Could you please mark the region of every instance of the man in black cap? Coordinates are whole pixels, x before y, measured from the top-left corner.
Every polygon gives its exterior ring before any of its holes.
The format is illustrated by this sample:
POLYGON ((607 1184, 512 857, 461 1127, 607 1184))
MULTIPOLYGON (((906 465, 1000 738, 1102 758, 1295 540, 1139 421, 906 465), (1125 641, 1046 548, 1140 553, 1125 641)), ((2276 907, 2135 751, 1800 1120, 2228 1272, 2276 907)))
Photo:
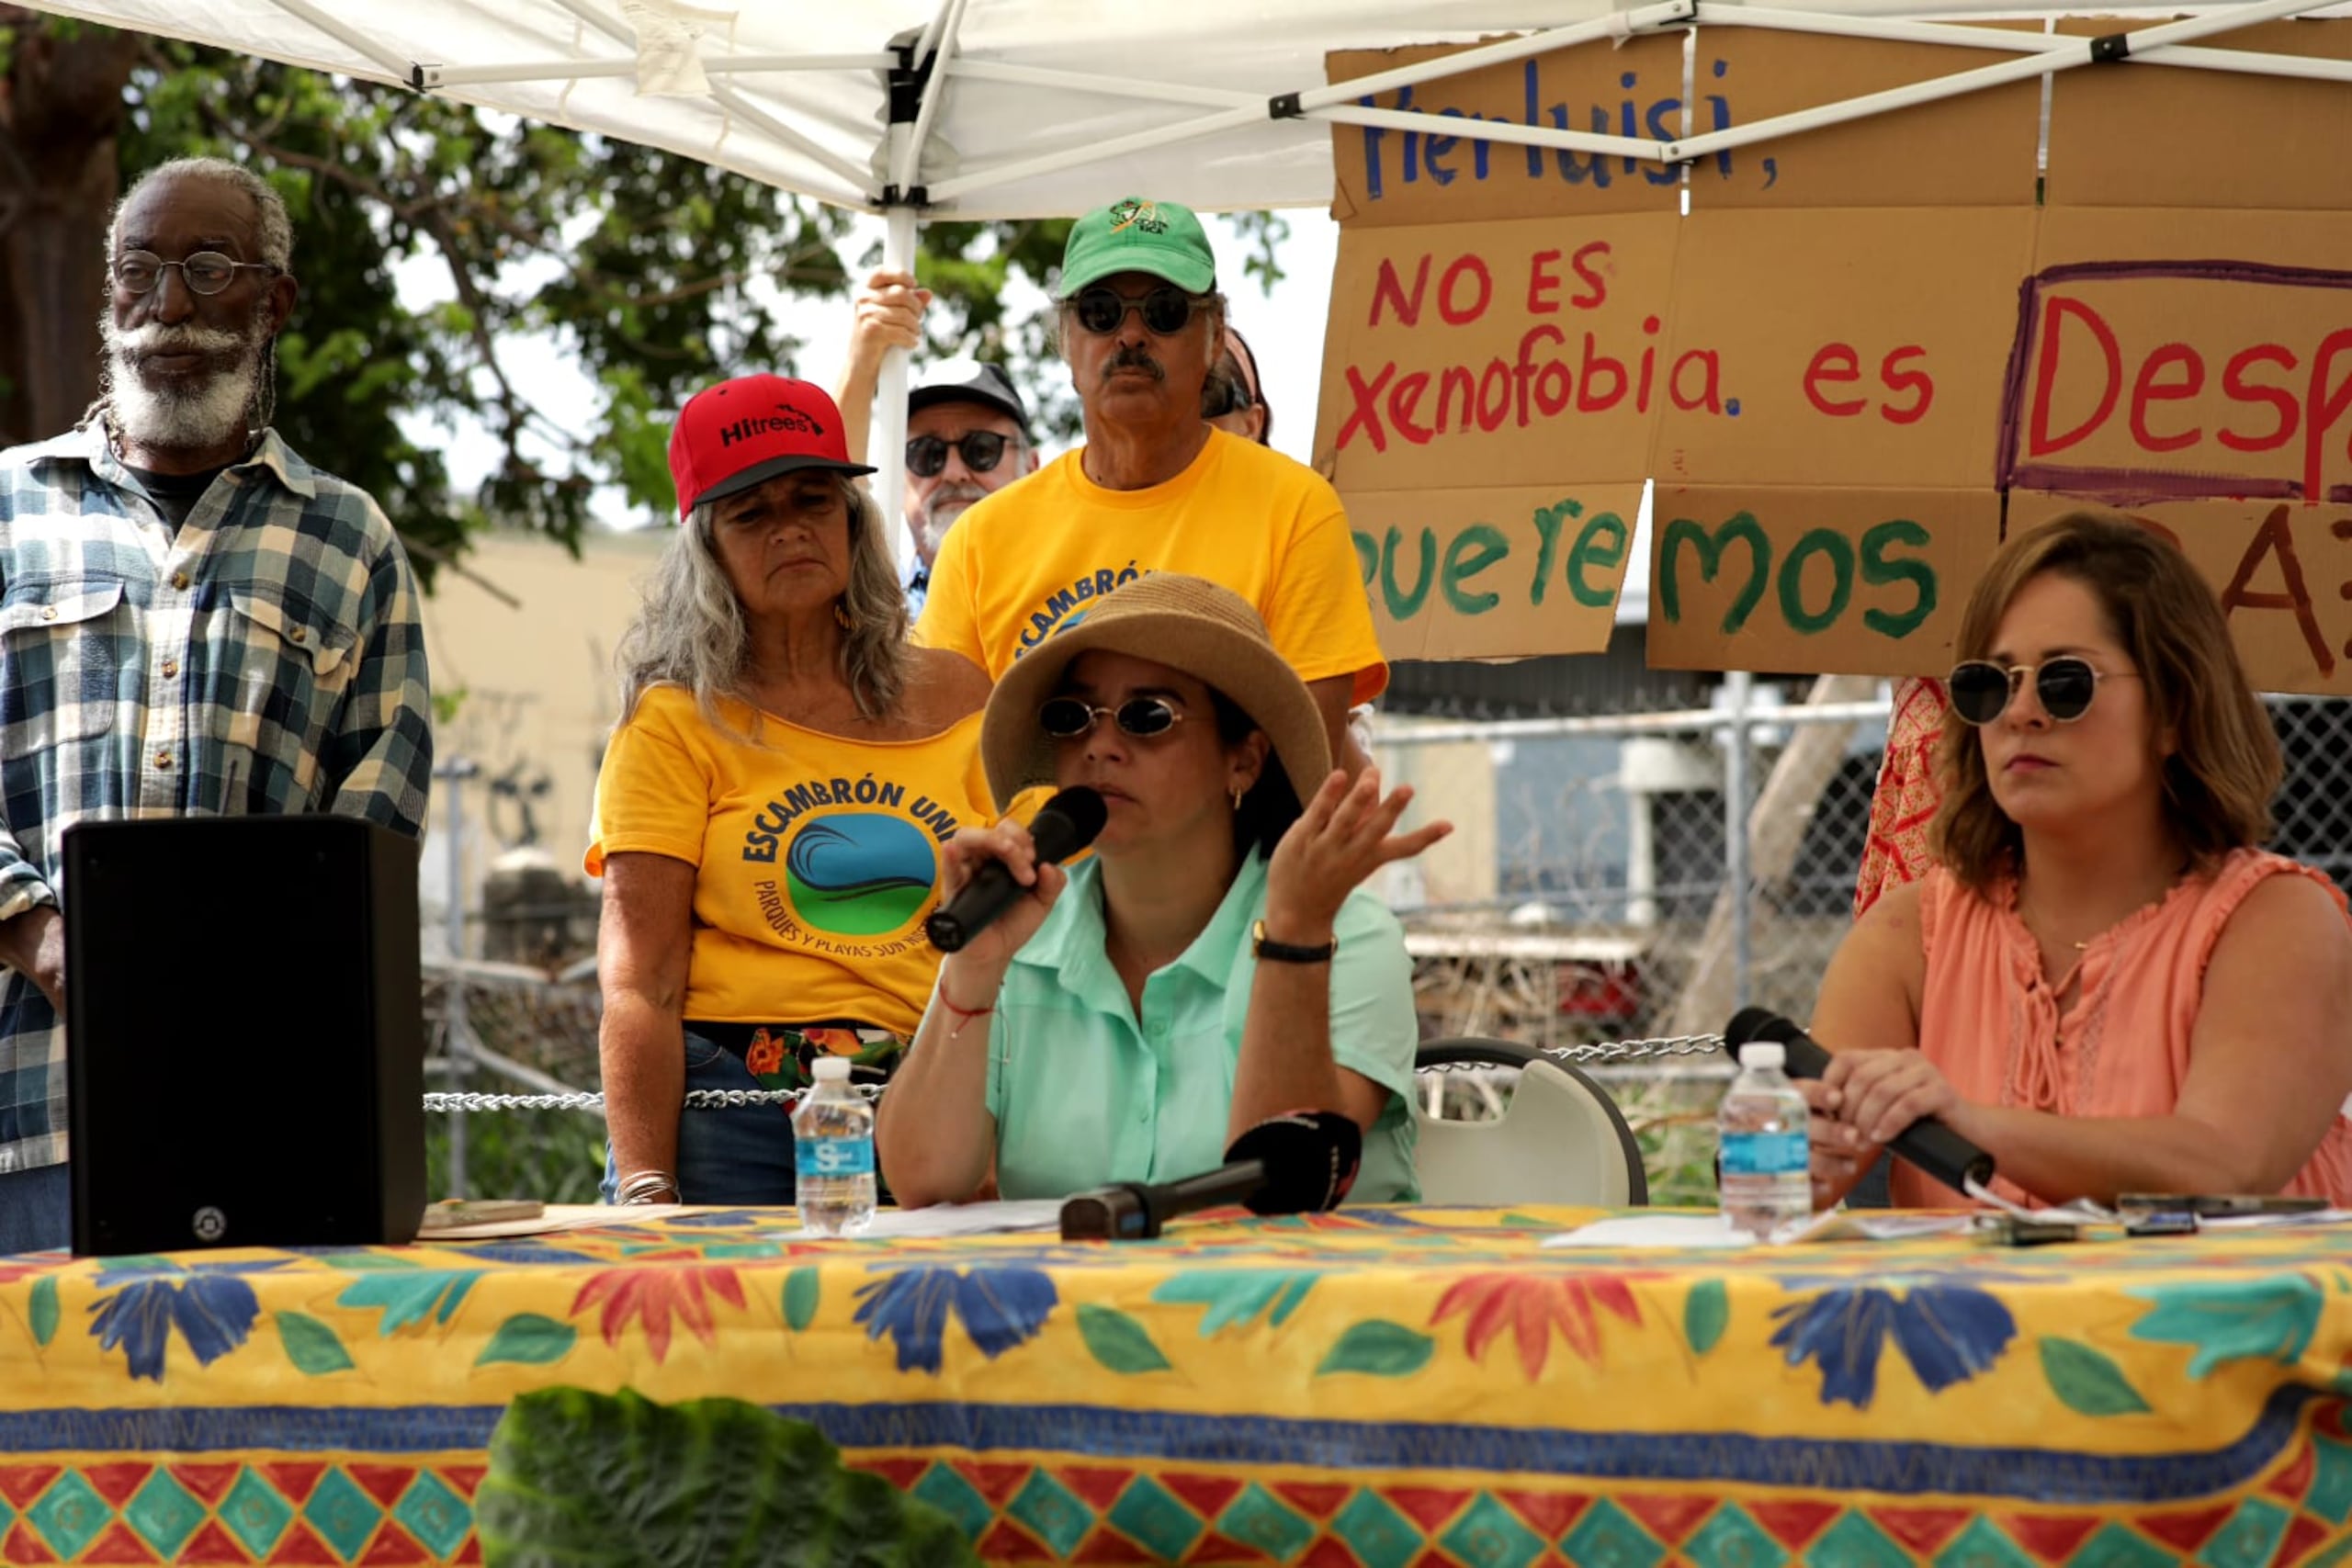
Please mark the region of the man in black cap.
MULTIPOLYGON (((1001 367, 963 357, 940 363, 914 376, 909 391, 903 513, 913 550, 901 554, 910 615, 919 615, 925 603, 933 563, 948 530, 967 507, 1039 466, 1024 402, 1001 367)), ((865 448, 866 415, 874 399, 885 351, 891 346, 919 347, 921 314, 933 297, 909 275, 887 270, 873 273, 856 297, 848 357, 837 397, 853 454, 865 448)))

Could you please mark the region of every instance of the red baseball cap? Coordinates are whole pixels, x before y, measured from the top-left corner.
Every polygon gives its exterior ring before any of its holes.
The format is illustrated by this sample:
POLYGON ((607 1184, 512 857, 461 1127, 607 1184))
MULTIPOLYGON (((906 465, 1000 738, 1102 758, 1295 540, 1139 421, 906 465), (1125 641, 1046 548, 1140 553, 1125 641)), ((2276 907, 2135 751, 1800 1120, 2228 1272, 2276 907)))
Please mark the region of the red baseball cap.
POLYGON ((814 384, 767 374, 734 378, 703 389, 689 400, 676 419, 668 452, 682 519, 696 505, 739 493, 778 475, 810 468, 853 475, 872 474, 876 468, 849 461, 840 415, 831 396, 814 384))

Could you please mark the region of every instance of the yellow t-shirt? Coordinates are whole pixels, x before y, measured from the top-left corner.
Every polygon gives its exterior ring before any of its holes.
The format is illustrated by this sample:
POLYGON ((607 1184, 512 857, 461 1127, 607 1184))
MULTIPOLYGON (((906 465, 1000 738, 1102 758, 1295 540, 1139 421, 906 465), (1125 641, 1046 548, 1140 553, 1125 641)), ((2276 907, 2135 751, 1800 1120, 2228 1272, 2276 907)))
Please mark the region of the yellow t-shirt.
MULTIPOLYGON (((704 722, 689 692, 660 685, 645 692, 633 716, 612 737, 600 769, 585 870, 600 876, 607 854, 649 851, 697 866, 685 1019, 713 1021, 789 1023, 860 1021, 911 1037, 927 999, 940 958, 922 926, 938 902, 939 844, 963 823, 993 819, 978 750, 979 713, 931 738, 898 742, 851 740, 762 716, 763 748, 731 739, 704 722)), ((752 710, 731 704, 729 716, 748 729, 752 710)))
POLYGON ((1354 702, 1370 701, 1388 682, 1344 510, 1333 488, 1314 471, 1272 450, 1214 429, 1201 454, 1174 479, 1138 491, 1108 491, 1087 479, 1077 450, 972 506, 950 530, 935 559, 926 604, 914 634, 919 642, 961 654, 998 679, 1024 651, 1080 621, 1092 599, 1147 571, 1200 575, 1250 599, 1264 619, 1274 645, 1305 681, 1352 675, 1354 702))

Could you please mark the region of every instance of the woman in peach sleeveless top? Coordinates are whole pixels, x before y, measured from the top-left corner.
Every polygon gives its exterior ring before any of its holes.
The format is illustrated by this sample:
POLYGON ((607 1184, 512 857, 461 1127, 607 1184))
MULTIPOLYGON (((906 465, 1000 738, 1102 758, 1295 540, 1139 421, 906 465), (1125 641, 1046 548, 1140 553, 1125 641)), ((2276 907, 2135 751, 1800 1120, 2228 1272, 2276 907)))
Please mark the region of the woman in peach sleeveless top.
MULTIPOLYGON (((2015 1201, 2112 1200, 2120 1191, 2298 1192, 2352 1201, 2352 922, 2344 896, 2319 872, 2260 850, 2281 761, 2266 712, 2248 686, 2214 595, 2178 549, 2134 523, 2080 513, 2013 540, 1995 558, 1964 610, 1939 763, 1945 794, 1930 835, 1938 863, 1922 880, 1887 892, 1850 931, 1824 978, 1813 1033, 1838 1056, 1821 1081, 1803 1086, 1812 1107, 1815 1205, 1840 1200, 1894 1131, 1932 1114, 1995 1156, 1997 1193, 2015 1201)), ((1906 1207, 1967 1201, 1898 1162, 1893 1195, 1906 1207)))

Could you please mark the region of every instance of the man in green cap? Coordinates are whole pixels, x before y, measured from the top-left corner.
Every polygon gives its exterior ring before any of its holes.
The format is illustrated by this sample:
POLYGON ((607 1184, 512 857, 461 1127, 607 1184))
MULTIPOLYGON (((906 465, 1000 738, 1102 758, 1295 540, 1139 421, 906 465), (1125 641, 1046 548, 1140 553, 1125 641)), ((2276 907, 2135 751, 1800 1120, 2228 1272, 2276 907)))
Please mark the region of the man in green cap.
MULTIPOLYGON (((1332 754, 1351 774, 1363 761, 1345 728, 1349 705, 1376 696, 1387 681, 1343 507, 1327 480, 1283 455, 1210 426, 1202 418, 1203 390, 1223 344, 1227 303, 1216 288, 1214 252, 1196 215, 1176 203, 1131 197, 1086 214, 1072 227, 1057 284, 1059 342, 1083 408, 1086 442, 1030 478, 975 503, 948 534, 938 553, 916 639, 960 653, 998 679, 1025 651, 1083 618, 1093 600, 1148 572, 1170 571, 1207 577, 1253 603, 1280 650, 1307 684, 1324 716, 1332 754)), ((1318 781, 1298 781, 1301 796, 1310 796, 1318 781)))

